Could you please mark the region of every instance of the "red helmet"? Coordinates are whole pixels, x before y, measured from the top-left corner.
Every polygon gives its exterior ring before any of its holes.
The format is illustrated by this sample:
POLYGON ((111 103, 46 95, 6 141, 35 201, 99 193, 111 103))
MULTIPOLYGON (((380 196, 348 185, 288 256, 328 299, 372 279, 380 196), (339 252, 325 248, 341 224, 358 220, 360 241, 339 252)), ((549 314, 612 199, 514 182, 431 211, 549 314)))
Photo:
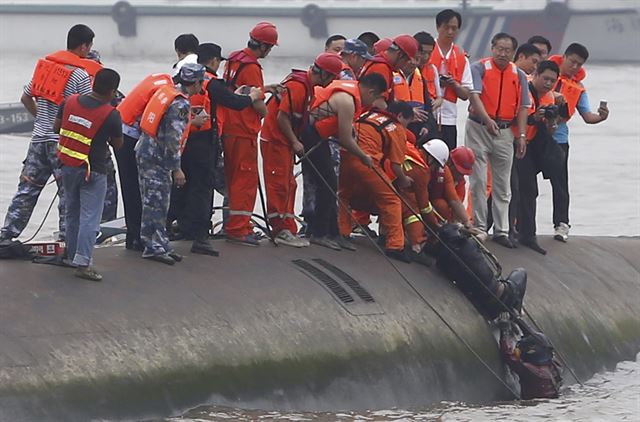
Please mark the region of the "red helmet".
POLYGON ((272 45, 278 45, 278 35, 276 27, 273 23, 264 21, 258 23, 250 32, 249 34, 251 38, 262 43, 272 45))
POLYGON ((376 54, 379 54, 387 50, 393 43, 393 41, 389 38, 383 38, 379 40, 374 44, 374 50, 376 54))
POLYGON ((418 49, 418 43, 415 38, 410 35, 403 34, 405 35, 398 35, 393 39, 393 43, 409 57, 410 59, 414 59, 417 53, 418 49))
POLYGON ((334 75, 338 75, 341 71, 343 67, 343 62, 341 58, 338 54, 325 52, 317 56, 314 62, 314 65, 326 72, 334 75))
POLYGON ((469 147, 465 146, 461 146, 456 148, 451 151, 450 157, 457 171, 463 175, 471 175, 473 165, 475 161, 475 154, 469 147))

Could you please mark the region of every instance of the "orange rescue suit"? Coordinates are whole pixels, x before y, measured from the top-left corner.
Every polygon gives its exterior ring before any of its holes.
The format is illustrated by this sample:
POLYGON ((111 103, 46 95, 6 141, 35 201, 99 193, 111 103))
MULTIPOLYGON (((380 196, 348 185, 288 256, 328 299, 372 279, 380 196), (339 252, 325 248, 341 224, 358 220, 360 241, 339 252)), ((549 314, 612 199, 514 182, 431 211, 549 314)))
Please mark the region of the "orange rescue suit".
POLYGON ((283 230, 288 230, 293 234, 297 234, 294 209, 297 185, 295 178, 293 177, 294 155, 290 142, 281 131, 278 124, 278 114, 283 113, 288 116, 294 133, 299 139, 302 128, 308 120, 308 111, 313 93, 313 88, 307 71, 295 70, 281 83, 285 88, 280 99, 272 97, 267 104, 268 113, 264 121, 260 146, 263 162, 263 172, 265 183, 267 202, 267 216, 271 225, 274 236, 283 230))
POLYGON ((386 101, 389 102, 394 100, 394 70, 384 54, 382 53, 374 56, 373 60, 367 61, 362 68, 359 78, 372 73, 377 73, 384 77, 387 87, 387 89, 383 95, 386 101))
MULTIPOLYGON (((224 229, 228 235, 234 237, 243 237, 252 233, 253 229, 250 220, 254 209, 259 180, 257 164, 257 158, 258 150, 257 137, 261 127, 261 117, 252 106, 238 111, 225 108, 225 114, 223 132, 224 164, 225 178, 229 201, 229 217, 224 229)), ((243 85, 257 87, 264 90, 262 69, 254 53, 250 49, 246 48, 230 54, 225 67, 224 78, 230 89, 234 90, 238 87, 243 85)))
POLYGON ((453 176, 449 167, 445 165, 445 167, 434 166, 431 170, 431 177, 429 185, 429 194, 431 201, 431 203, 440 216, 448 221, 452 221, 453 217, 453 213, 449 205, 449 201, 460 201, 460 198, 456 189, 453 176))
MULTIPOLYGON (((393 116, 381 110, 373 109, 359 117, 356 123, 356 134, 358 144, 365 154, 372 156, 374 163, 374 169, 367 168, 356 156, 349 153, 342 154, 338 194, 342 204, 357 209, 379 214, 380 231, 386 235, 386 249, 402 250, 404 246, 404 237, 401 214, 402 210, 400 198, 388 187, 391 182, 383 170, 381 162, 385 160, 401 165, 404 160, 406 139, 405 131, 393 116)), ((351 233, 352 225, 350 212, 344 207, 339 208, 338 222, 341 235, 347 236, 351 233)))
MULTIPOLYGON (((434 65, 441 75, 450 75, 456 82, 461 83, 466 62, 465 52, 458 46, 454 44, 452 46, 452 50, 448 59, 445 59, 437 42, 428 63, 434 65)), ((457 102, 458 98, 453 87, 446 86, 444 89, 443 98, 453 103, 457 102)))
POLYGON ((131 126, 139 119, 149 101, 158 89, 164 86, 173 86, 173 82, 170 75, 161 73, 156 73, 146 77, 132 89, 130 93, 124 98, 117 108, 121 115, 122 121, 125 124, 131 126))
POLYGON ((32 89, 31 91, 34 97, 39 97, 60 105, 64 99, 64 89, 75 67, 83 69, 93 78, 97 72, 103 67, 98 63, 92 60, 82 58, 69 51, 61 50, 46 56, 38 61, 31 80, 32 89))

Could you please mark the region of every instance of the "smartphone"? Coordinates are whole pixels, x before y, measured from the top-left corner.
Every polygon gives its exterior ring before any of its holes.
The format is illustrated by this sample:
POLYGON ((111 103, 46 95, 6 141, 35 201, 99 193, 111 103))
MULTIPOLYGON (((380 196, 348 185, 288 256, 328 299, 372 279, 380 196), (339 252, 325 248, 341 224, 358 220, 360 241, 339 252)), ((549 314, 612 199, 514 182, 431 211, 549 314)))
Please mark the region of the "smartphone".
POLYGON ((607 100, 600 100, 599 108, 603 108, 607 106, 607 100))

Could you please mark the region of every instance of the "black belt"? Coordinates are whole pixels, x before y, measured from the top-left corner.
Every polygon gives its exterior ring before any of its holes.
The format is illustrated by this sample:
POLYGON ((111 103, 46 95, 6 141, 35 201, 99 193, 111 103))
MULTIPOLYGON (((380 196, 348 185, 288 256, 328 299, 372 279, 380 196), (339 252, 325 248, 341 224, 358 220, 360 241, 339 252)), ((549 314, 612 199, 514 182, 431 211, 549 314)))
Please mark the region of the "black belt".
MULTIPOLYGON (((512 123, 510 122, 500 121, 496 121, 496 123, 499 129, 506 129, 511 127, 512 123)), ((471 120, 479 124, 484 125, 484 123, 477 117, 473 115, 469 114, 468 117, 471 120)))

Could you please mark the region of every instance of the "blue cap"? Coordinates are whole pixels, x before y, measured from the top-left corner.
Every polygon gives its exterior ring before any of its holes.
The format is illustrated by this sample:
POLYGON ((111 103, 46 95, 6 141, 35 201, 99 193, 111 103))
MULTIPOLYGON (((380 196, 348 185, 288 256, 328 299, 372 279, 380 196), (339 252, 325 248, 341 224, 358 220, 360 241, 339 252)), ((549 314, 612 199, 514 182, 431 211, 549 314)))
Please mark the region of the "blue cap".
POLYGON ((342 51, 346 54, 356 54, 361 57, 365 58, 367 60, 372 60, 373 56, 369 54, 367 45, 363 41, 356 39, 349 39, 345 41, 344 48, 342 51))
POLYGON ((186 63, 181 66, 178 75, 181 81, 186 82, 195 82, 204 80, 205 72, 205 68, 203 65, 195 63, 186 63))

